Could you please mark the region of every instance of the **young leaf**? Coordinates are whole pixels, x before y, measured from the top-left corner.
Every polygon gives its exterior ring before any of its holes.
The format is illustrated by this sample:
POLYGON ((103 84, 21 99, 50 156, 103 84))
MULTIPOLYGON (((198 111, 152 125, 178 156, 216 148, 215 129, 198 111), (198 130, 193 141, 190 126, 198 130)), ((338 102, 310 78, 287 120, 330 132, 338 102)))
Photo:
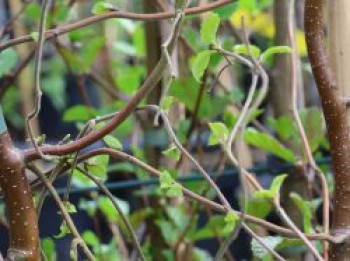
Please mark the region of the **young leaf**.
POLYGON ((178 183, 173 179, 168 171, 162 171, 159 179, 160 183, 160 191, 166 194, 166 196, 173 197, 179 197, 183 195, 182 189, 178 183))
POLYGON ((271 210, 271 204, 264 198, 259 198, 253 195, 252 197, 249 197, 247 204, 247 208, 246 210, 247 214, 260 218, 264 219, 269 213, 271 210))
POLYGON ((103 139, 104 143, 105 142, 108 147, 118 150, 122 150, 123 148, 122 144, 118 139, 113 136, 109 135, 106 135, 103 139))
POLYGON ((205 71, 209 64, 211 55, 214 51, 210 50, 204 50, 197 54, 194 61, 191 66, 191 70, 193 75, 197 82, 201 83, 201 79, 205 71))
POLYGON ((283 175, 279 175, 274 178, 270 187, 270 191, 272 191, 276 197, 278 195, 281 187, 284 181, 287 177, 289 175, 285 174, 281 174, 283 175))
POLYGON ((109 11, 116 10, 116 8, 111 4, 107 2, 103 1, 101 2, 99 2, 95 3, 92 9, 92 14, 99 15, 105 13, 109 11))
POLYGON ((261 60, 265 63, 269 63, 270 60, 272 56, 276 54, 291 53, 292 50, 291 49, 289 46, 273 46, 264 51, 261 55, 261 60))
MULTIPOLYGON (((250 56, 249 50, 245 44, 238 44, 233 47, 233 51, 237 53, 238 54, 243 54, 247 56, 250 56)), ((254 45, 249 45, 251 51, 254 58, 259 58, 261 52, 260 48, 254 45)))
POLYGON ((279 195, 280 189, 283 183, 283 182, 287 176, 288 175, 284 174, 282 175, 276 176, 273 180, 271 185, 269 189, 267 190, 263 189, 263 190, 256 191, 254 195, 258 198, 262 198, 269 199, 271 200, 275 198, 279 195))
POLYGON ((226 232, 230 232, 234 230, 236 223, 237 220, 239 220, 239 216, 233 211, 229 211, 226 215, 224 221, 225 221, 225 225, 223 231, 226 232))
POLYGON ((69 214, 70 213, 77 213, 77 209, 76 209, 75 205, 67 201, 67 202, 64 203, 65 206, 69 214))
POLYGON ((216 36, 217 32, 220 22, 220 18, 218 14, 213 13, 209 13, 205 18, 206 19, 202 22, 201 27, 200 34, 201 32, 201 39, 204 43, 209 44, 215 44, 216 42, 216 36))
POLYGON ((109 160, 109 156, 107 155, 99 155, 90 159, 86 162, 86 166, 89 173, 99 178, 99 179, 104 180, 107 178, 107 168, 109 160))
POLYGON ((211 122, 213 123, 209 123, 209 125, 211 132, 208 143, 208 145, 213 146, 211 145, 216 145, 221 143, 225 143, 225 142, 228 137, 229 131, 225 124, 220 122, 211 122))
POLYGON ((56 239, 60 239, 67 235, 68 234, 70 234, 71 233, 69 228, 68 227, 65 222, 62 222, 61 226, 60 227, 60 231, 58 235, 54 235, 55 240, 56 239))
POLYGON ((31 32, 30 35, 35 42, 38 42, 39 34, 38 32, 31 32))
POLYGON ((168 149, 162 152, 162 154, 170 158, 172 158, 177 161, 179 161, 180 157, 181 157, 181 153, 179 149, 173 144, 168 148, 168 149))

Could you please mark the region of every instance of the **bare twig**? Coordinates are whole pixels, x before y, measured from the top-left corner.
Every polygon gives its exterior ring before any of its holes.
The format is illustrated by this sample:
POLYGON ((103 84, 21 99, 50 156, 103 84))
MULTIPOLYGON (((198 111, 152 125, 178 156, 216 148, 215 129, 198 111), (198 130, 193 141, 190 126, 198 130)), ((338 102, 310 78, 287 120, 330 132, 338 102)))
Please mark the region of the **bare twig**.
POLYGON ((41 85, 41 75, 40 77, 41 70, 42 56, 44 43, 45 41, 45 37, 44 32, 45 34, 46 19, 49 11, 51 0, 43 0, 42 8, 40 20, 38 34, 38 40, 35 58, 35 107, 33 111, 28 114, 26 119, 27 131, 32 144, 42 159, 47 159, 42 152, 36 142, 33 132, 32 126, 32 122, 39 114, 41 107, 41 100, 42 96, 41 85))
POLYGON ((127 228, 130 235, 133 243, 137 250, 140 258, 144 261, 146 261, 146 259, 142 251, 141 247, 139 243, 136 235, 131 224, 128 219, 124 214, 122 210, 119 206, 118 203, 112 194, 101 181, 96 178, 88 172, 83 169, 83 168, 78 167, 76 168, 96 184, 101 190, 111 201, 118 213, 126 227, 127 228))
POLYGON ((28 167, 30 170, 34 172, 47 188, 55 201, 61 212, 64 219, 66 223, 73 235, 77 240, 78 243, 82 248, 84 252, 89 260, 93 261, 97 260, 95 258, 77 230, 73 221, 64 204, 60 198, 56 190, 52 185, 51 183, 46 177, 35 165, 29 163, 28 167))

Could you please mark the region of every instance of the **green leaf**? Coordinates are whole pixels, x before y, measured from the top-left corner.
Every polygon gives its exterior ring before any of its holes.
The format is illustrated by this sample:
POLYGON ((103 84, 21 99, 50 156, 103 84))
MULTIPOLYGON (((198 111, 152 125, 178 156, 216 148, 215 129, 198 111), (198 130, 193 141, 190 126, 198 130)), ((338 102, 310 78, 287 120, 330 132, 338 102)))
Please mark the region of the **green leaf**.
POLYGON ((118 139, 113 136, 109 135, 106 135, 103 139, 104 143, 105 142, 108 147, 118 150, 122 150, 123 148, 122 144, 118 139))
POLYGON ((77 213, 77 209, 76 209, 75 205, 67 201, 65 202, 64 203, 64 204, 69 214, 70 213, 77 213))
POLYGON ((54 239, 48 238, 44 238, 41 242, 41 246, 47 260, 49 261, 53 261, 57 260, 56 255, 55 244, 53 240, 54 239))
POLYGON ((16 65, 18 58, 18 56, 16 52, 13 48, 8 48, 0 52, 0 77, 10 72, 12 68, 16 65))
POLYGON ((291 53, 292 50, 291 49, 289 46, 273 46, 264 51, 261 55, 261 60, 265 63, 269 64, 270 60, 271 62, 271 57, 276 54, 281 54, 286 53, 284 54, 291 53))
POLYGON ((84 230, 84 234, 83 232, 82 237, 87 244, 93 247, 96 247, 100 245, 100 242, 98 238, 95 233, 89 230, 85 231, 84 230))
POLYGON ((99 2, 95 3, 92 9, 92 14, 99 15, 116 9, 113 5, 107 2, 103 1, 101 2, 99 2))
POLYGON ((285 161, 293 163, 295 161, 295 157, 294 153, 269 134, 260 132, 253 128, 247 128, 244 134, 244 139, 247 144, 254 146, 260 149, 264 150, 277 156, 285 160, 285 161))
POLYGON ((172 144, 168 149, 162 152, 162 154, 166 156, 175 160, 175 161, 179 161, 180 157, 181 157, 181 153, 179 149, 177 148, 175 144, 172 144))
POLYGON ((97 116, 97 111, 93 108, 87 106, 81 105, 77 105, 70 108, 65 111, 63 117, 63 121, 67 122, 82 121, 86 121, 96 116, 97 116))
POLYGON ((209 123, 209 125, 211 132, 208 143, 208 145, 212 146, 213 145, 221 144, 225 143, 228 137, 229 132, 228 129, 224 123, 220 122, 211 122, 213 123, 209 123))
POLYGON ((98 155, 90 159, 86 162, 86 167, 89 173, 97 177, 103 181, 106 180, 107 168, 109 161, 109 156, 107 155, 98 155))
POLYGON ((209 44, 215 44, 216 42, 216 36, 218 28, 220 23, 220 19, 219 15, 211 12, 205 18, 201 25, 200 34, 201 32, 201 39, 204 43, 209 44))
POLYGON ((173 179, 168 171, 162 171, 159 179, 160 183, 160 190, 163 194, 164 192, 166 196, 173 197, 179 197, 183 195, 182 189, 180 185, 173 179))
POLYGON ((304 232, 307 233, 312 233, 313 231, 312 225, 313 209, 312 203, 303 199, 299 194, 292 192, 289 196, 297 207, 301 214, 303 218, 303 222, 304 232))
MULTIPOLYGON (((269 254, 268 250, 263 246, 255 239, 253 238, 251 242, 251 247, 254 257, 258 258, 260 260, 265 260, 263 259, 270 255, 269 254)), ((272 249, 275 249, 283 240, 283 238, 278 236, 268 236, 266 237, 261 237, 261 240, 268 246, 272 249)))
MULTIPOLYGON (((238 54, 243 54, 247 56, 250 56, 249 49, 248 51, 247 45, 243 44, 238 44, 233 47, 233 51, 238 54)), ((253 57, 257 59, 260 56, 261 52, 260 48, 254 45, 249 45, 250 49, 252 53, 253 57)))
POLYGON ((274 178, 270 187, 270 189, 275 195, 279 194, 280 189, 284 181, 287 177, 289 175, 285 174, 281 174, 283 175, 279 175, 274 178))
POLYGON ((272 199, 276 198, 279 195, 280 189, 284 181, 287 176, 287 174, 283 174, 283 175, 276 176, 273 180, 271 185, 270 186, 269 190, 260 190, 255 192, 254 195, 259 198, 272 199))
POLYGON ((260 218, 264 219, 270 212, 271 210, 271 205, 266 199, 261 197, 257 197, 254 195, 248 199, 246 211, 248 215, 251 215, 260 218))
POLYGON ((224 218, 226 218, 222 215, 213 215, 204 227, 200 229, 195 230, 188 235, 189 239, 196 241, 200 240, 214 238, 212 237, 218 236, 223 237, 227 236, 231 232, 225 231, 223 231, 223 227, 225 226, 225 222, 224 218))
POLYGON ((60 239, 67 235, 68 234, 72 233, 71 232, 69 228, 68 227, 65 222, 62 222, 61 226, 60 227, 60 231, 58 235, 54 235, 55 240, 56 239, 60 239))
MULTIPOLYGON (((169 94, 175 97, 179 101, 184 104, 189 111, 194 112, 196 108, 196 99, 193 97, 198 97, 201 89, 198 82, 192 77, 191 78, 180 80, 175 79, 169 91, 169 94)), ((217 95, 213 96, 207 92, 201 93, 202 97, 200 105, 198 109, 198 118, 206 122, 224 113, 226 107, 230 104, 232 104, 231 97, 228 95, 217 95)), ((184 120, 180 123, 185 122, 184 120)))
POLYGON ((269 125, 275 130, 280 138, 285 141, 289 140, 292 136, 294 131, 295 131, 292 120, 288 117, 286 116, 282 116, 277 119, 269 118, 268 121, 269 125))
POLYGON ((211 261, 215 260, 213 258, 208 251, 200 248, 195 247, 194 250, 194 261, 211 261))
POLYGON ((186 213, 183 207, 181 206, 178 206, 174 207, 167 207, 166 210, 167 215, 172 222, 175 226, 175 227, 181 231, 184 231, 187 227, 188 224, 190 220, 189 216, 186 213))
POLYGON ((228 4, 222 7, 215 9, 213 12, 217 13, 222 20, 230 18, 234 11, 238 8, 239 4, 236 2, 234 3, 228 4))
POLYGON ((196 81, 200 83, 205 70, 206 70, 209 64, 211 55, 211 54, 215 52, 211 50, 206 50, 199 52, 196 56, 194 61, 191 66, 191 70, 193 75, 196 80, 196 81))
POLYGON ((175 244, 179 236, 179 232, 181 232, 175 228, 169 221, 162 219, 157 219, 155 223, 159 228, 164 239, 170 246, 175 244))
POLYGON ((229 233, 233 231, 236 225, 236 221, 239 220, 239 216, 233 211, 231 209, 226 215, 224 219, 225 223, 225 225, 223 229, 224 232, 228 232, 229 233))
POLYGON ((245 9, 251 12, 255 10, 256 10, 257 6, 257 1, 255 0, 239 0, 239 2, 240 8, 245 9))
POLYGON ((174 101, 174 97, 172 96, 166 96, 166 98, 165 96, 163 100, 162 98, 162 101, 160 105, 161 109, 167 113, 168 113, 174 101))
MULTIPOLYGON (((114 206, 111 200, 107 197, 103 196, 98 199, 98 207, 107 219, 107 220, 115 222, 119 222, 120 221, 120 217, 118 212, 114 206)), ((124 215, 128 216, 130 212, 130 208, 129 203, 125 201, 117 198, 113 198, 116 200, 119 207, 124 215)))

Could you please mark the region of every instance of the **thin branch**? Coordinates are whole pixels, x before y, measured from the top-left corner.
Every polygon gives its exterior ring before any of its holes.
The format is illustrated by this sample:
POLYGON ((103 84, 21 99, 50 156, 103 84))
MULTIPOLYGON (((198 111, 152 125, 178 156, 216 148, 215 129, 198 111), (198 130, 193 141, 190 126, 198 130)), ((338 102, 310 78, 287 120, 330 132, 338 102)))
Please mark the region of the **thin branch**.
POLYGON ((119 206, 118 203, 112 194, 101 181, 96 178, 87 171, 86 171, 82 168, 78 167, 76 168, 96 184, 100 189, 111 201, 125 225, 131 237, 132 241, 138 252, 139 257, 144 261, 146 261, 146 259, 142 251, 142 249, 139 243, 135 232, 134 231, 132 226, 128 219, 124 214, 122 210, 119 206))
POLYGON ((210 176, 197 161, 181 144, 177 138, 174 132, 166 114, 157 106, 155 105, 148 105, 141 108, 139 109, 146 109, 154 111, 155 113, 159 113, 159 114, 163 121, 164 126, 171 140, 180 151, 193 163, 203 176, 205 179, 216 192, 221 202, 227 210, 232 210, 232 209, 229 203, 216 184, 211 178, 210 176))
MULTIPOLYGON (((108 123, 100 129, 90 133, 82 138, 68 144, 58 146, 48 145, 40 147, 41 152, 47 155, 66 155, 80 150, 95 142, 112 131, 118 126, 130 115, 140 102, 156 85, 159 82, 168 66, 168 62, 164 51, 162 53, 161 58, 153 71, 143 84, 142 86, 134 96, 118 114, 108 123)), ((174 45, 177 40, 180 30, 183 14, 179 11, 174 22, 173 31, 169 34, 170 36, 167 40, 166 44, 169 46, 168 51, 170 53, 172 52, 174 45)), ((37 158, 40 154, 37 150, 33 149, 24 151, 24 157, 28 160, 37 158)))
POLYGON ((73 235, 78 241, 84 252, 89 260, 94 261, 96 260, 88 247, 77 230, 73 221, 64 204, 60 198, 56 190, 51 183, 46 177, 35 165, 31 164, 27 165, 27 167, 37 175, 37 176, 43 183, 46 186, 56 203, 59 208, 66 223, 73 235))
POLYGON ((39 33, 35 57, 35 106, 34 110, 27 115, 26 119, 27 131, 32 144, 42 159, 47 158, 44 156, 35 140, 32 127, 32 121, 37 118, 40 112, 41 106, 42 91, 41 90, 41 68, 43 49, 44 44, 45 40, 45 35, 44 37, 47 16, 49 11, 51 0, 44 0, 42 4, 42 8, 39 26, 38 35, 39 33))
MULTIPOLYGON (((163 20, 175 17, 176 14, 173 12, 166 12, 145 14, 128 12, 120 10, 116 10, 105 13, 101 15, 98 15, 83 19, 77 22, 62 26, 45 32, 46 40, 65 34, 77 29, 101 22, 108 19, 115 18, 124 18, 132 20, 148 21, 163 20)), ((213 10, 228 4, 233 3, 233 0, 219 0, 212 3, 204 4, 198 7, 188 8, 185 11, 185 15, 194 15, 202 13, 213 10)), ((0 52, 8 47, 13 46, 24 43, 33 41, 33 38, 29 35, 19 37, 0 44, 0 52)))
MULTIPOLYGON (((297 58, 297 53, 295 41, 294 24, 294 0, 290 0, 290 9, 288 23, 288 31, 291 44, 292 53, 291 80, 292 93, 291 97, 292 101, 292 110, 293 114, 302 143, 304 152, 311 167, 317 175, 321 183, 322 193, 321 195, 323 204, 323 215, 322 213, 323 221, 323 232, 327 234, 329 233, 329 204, 330 206, 329 198, 329 194, 327 181, 324 174, 321 170, 317 165, 315 161, 308 141, 307 136, 299 115, 297 105, 297 58)), ((328 260, 328 252, 329 246, 327 241, 323 241, 323 255, 325 260, 328 260)))

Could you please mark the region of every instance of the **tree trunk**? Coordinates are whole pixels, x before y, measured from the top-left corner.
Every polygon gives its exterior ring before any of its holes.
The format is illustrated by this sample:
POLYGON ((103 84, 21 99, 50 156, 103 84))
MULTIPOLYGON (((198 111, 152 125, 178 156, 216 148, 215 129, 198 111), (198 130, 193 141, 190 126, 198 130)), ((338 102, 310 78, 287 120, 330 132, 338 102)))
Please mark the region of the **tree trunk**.
MULTIPOLYGON (((349 29, 350 23, 350 18, 349 14, 350 6, 350 1, 346 0, 329 1, 328 8, 329 28, 330 42, 329 55, 332 69, 337 86, 341 96, 347 101, 350 96, 350 75, 348 71, 350 64, 350 33, 349 29)), ((350 206, 349 201, 345 202, 344 197, 348 197, 348 193, 341 195, 337 192, 335 195, 335 208, 333 220, 333 228, 335 232, 340 229, 344 229, 344 226, 349 226, 350 222, 350 206), (342 199, 339 203, 339 197, 342 199)), ((349 260, 350 256, 349 243, 343 245, 335 246, 334 245, 332 259, 335 260, 349 260)), ((350 107, 347 105, 347 112, 348 128, 350 117, 350 107)), ((349 183, 344 183, 345 179, 342 179, 340 186, 344 186, 349 189, 349 183)), ((349 173, 345 173, 341 175, 349 175, 349 173)), ((336 187, 335 191, 340 191, 336 187)))
POLYGON ((13 260, 36 261, 40 260, 39 241, 39 237, 36 210, 33 203, 31 191, 25 174, 23 160, 21 153, 13 146, 11 138, 7 131, 2 112, 0 109, 0 186, 4 196, 6 207, 9 226, 10 238, 10 247, 8 251, 8 260, 13 260))
MULTIPOLYGON (((349 162, 350 154, 350 136, 347 118, 347 113, 345 104, 339 94, 338 86, 341 91, 342 82, 335 82, 335 78, 339 81, 338 76, 344 74, 337 71, 339 70, 345 72, 346 68, 337 68, 336 77, 332 74, 324 48, 324 5, 323 1, 317 0, 306 0, 305 5, 305 24, 306 40, 310 62, 321 99, 324 114, 327 127, 328 138, 330 143, 330 150, 332 158, 334 178, 335 183, 334 190, 334 206, 332 230, 336 236, 340 236, 349 235, 350 219, 349 203, 350 197, 350 166, 349 162)), ((350 243, 348 239, 342 244, 336 244, 332 246, 331 255, 332 260, 342 261, 350 260, 350 243)), ((343 9, 346 1, 332 1, 334 10, 338 10, 336 15, 332 17, 340 23, 341 13, 345 13, 348 9, 343 9)), ((343 30, 341 37, 344 38, 347 30, 343 30)), ((334 45, 330 49, 337 49, 334 45)), ((341 19, 345 19, 345 14, 341 19)))

